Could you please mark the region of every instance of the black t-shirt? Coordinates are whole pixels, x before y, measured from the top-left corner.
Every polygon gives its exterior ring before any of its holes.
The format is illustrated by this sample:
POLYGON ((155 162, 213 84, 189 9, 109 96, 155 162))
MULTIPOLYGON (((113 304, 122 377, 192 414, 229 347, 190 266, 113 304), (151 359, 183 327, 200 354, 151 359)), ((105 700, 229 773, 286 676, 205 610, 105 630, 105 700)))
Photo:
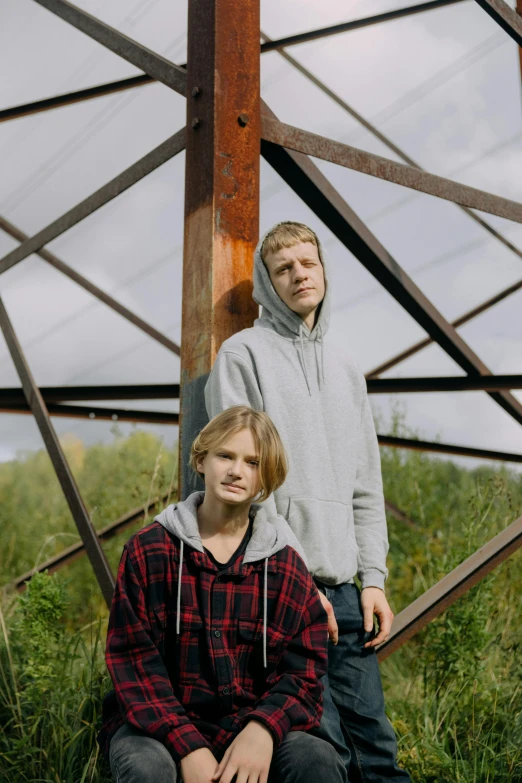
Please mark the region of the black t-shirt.
POLYGON ((226 563, 220 563, 207 548, 204 548, 206 553, 210 559, 217 567, 219 571, 223 571, 233 565, 237 558, 242 557, 245 552, 252 535, 253 523, 253 518, 251 518, 246 532, 241 542, 238 547, 226 563))

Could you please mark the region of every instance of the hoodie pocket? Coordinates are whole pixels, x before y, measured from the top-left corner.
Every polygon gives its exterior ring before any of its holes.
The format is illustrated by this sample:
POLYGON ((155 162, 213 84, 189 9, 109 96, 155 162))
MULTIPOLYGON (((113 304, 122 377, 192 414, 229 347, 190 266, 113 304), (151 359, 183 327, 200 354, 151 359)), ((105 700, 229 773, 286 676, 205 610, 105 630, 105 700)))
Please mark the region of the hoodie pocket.
POLYGON ((347 503, 304 496, 290 497, 287 518, 290 526, 307 554, 309 569, 313 575, 328 582, 336 583, 346 581, 357 571, 357 547, 354 530, 352 505, 347 503))

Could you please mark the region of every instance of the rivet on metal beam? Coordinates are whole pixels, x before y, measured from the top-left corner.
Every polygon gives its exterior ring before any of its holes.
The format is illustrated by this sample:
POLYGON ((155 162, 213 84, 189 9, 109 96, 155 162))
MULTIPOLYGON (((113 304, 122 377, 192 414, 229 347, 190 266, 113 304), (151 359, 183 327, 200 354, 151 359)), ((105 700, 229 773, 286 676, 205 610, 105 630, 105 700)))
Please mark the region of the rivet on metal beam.
POLYGON ((192 89, 191 94, 193 98, 198 98, 201 94, 201 88, 198 86, 196 86, 192 89))
POLYGON ((238 117, 238 123, 241 127, 245 127, 248 123, 249 122, 249 118, 248 114, 244 113, 241 113, 238 117))
POLYGON ((201 124, 201 120, 198 118, 196 117, 192 119, 191 125, 193 129, 197 129, 201 124))

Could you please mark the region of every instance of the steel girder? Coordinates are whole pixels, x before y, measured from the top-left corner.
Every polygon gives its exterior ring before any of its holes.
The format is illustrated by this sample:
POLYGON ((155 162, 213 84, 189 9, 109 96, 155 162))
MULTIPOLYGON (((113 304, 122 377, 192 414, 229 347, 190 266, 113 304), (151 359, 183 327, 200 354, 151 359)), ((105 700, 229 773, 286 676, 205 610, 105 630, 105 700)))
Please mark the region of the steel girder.
POLYGON ((522 224, 522 204, 430 173, 412 166, 399 163, 394 161, 281 122, 273 117, 262 115, 262 139, 273 144, 314 157, 433 196, 447 200, 457 204, 476 209, 522 224))
POLYGON ((0 325, 14 364, 19 375, 27 402, 34 416, 63 492, 90 560, 102 593, 108 606, 110 606, 114 585, 114 578, 83 501, 49 417, 48 411, 27 363, 2 300, 0 298, 0 325))
POLYGON ((395 617, 388 641, 376 648, 379 660, 383 660, 449 607, 501 563, 522 546, 522 517, 520 517, 428 590, 395 617))
MULTIPOLYGON (((135 326, 175 354, 180 356, 180 348, 177 344, 101 289, 49 251, 42 248, 36 252, 45 261, 83 288, 135 326)), ((21 243, 27 242, 31 238, 0 215, 0 229, 21 243)))
POLYGON ((40 250, 47 244, 77 224, 116 197, 183 150, 185 146, 185 127, 150 152, 70 210, 0 259, 0 274, 11 268, 32 254, 40 250))

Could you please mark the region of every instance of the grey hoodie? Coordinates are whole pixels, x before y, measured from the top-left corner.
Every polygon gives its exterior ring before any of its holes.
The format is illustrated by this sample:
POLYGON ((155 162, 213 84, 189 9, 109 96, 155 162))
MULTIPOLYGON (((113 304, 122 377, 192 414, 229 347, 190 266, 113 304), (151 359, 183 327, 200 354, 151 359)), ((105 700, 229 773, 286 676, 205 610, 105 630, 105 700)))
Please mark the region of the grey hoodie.
MULTIPOLYGON (((244 564, 265 560, 264 581, 264 605, 263 641, 264 663, 266 668, 267 589, 267 570, 268 558, 288 546, 294 549, 307 564, 306 557, 301 546, 284 518, 272 513, 261 504, 252 504, 251 510, 254 514, 253 530, 243 558, 244 564)), ((204 499, 204 492, 194 492, 184 501, 170 505, 153 519, 164 527, 167 531, 180 539, 180 563, 179 578, 177 587, 176 632, 180 632, 181 605, 184 547, 186 545, 199 552, 205 552, 199 531, 197 515, 197 509, 204 499)))
POLYGON ((351 582, 357 573, 364 587, 373 586, 383 588, 387 576, 386 559, 388 544, 378 445, 363 374, 355 363, 328 340, 330 309, 330 284, 324 254, 318 242, 326 280, 326 292, 316 324, 311 332, 300 316, 290 310, 275 292, 260 253, 263 236, 255 253, 253 298, 263 309, 253 328, 238 332, 222 344, 205 389, 206 408, 210 418, 233 405, 245 404, 268 413, 278 429, 289 458, 289 473, 286 481, 265 504, 285 517, 304 548, 312 575, 329 585, 351 582))

